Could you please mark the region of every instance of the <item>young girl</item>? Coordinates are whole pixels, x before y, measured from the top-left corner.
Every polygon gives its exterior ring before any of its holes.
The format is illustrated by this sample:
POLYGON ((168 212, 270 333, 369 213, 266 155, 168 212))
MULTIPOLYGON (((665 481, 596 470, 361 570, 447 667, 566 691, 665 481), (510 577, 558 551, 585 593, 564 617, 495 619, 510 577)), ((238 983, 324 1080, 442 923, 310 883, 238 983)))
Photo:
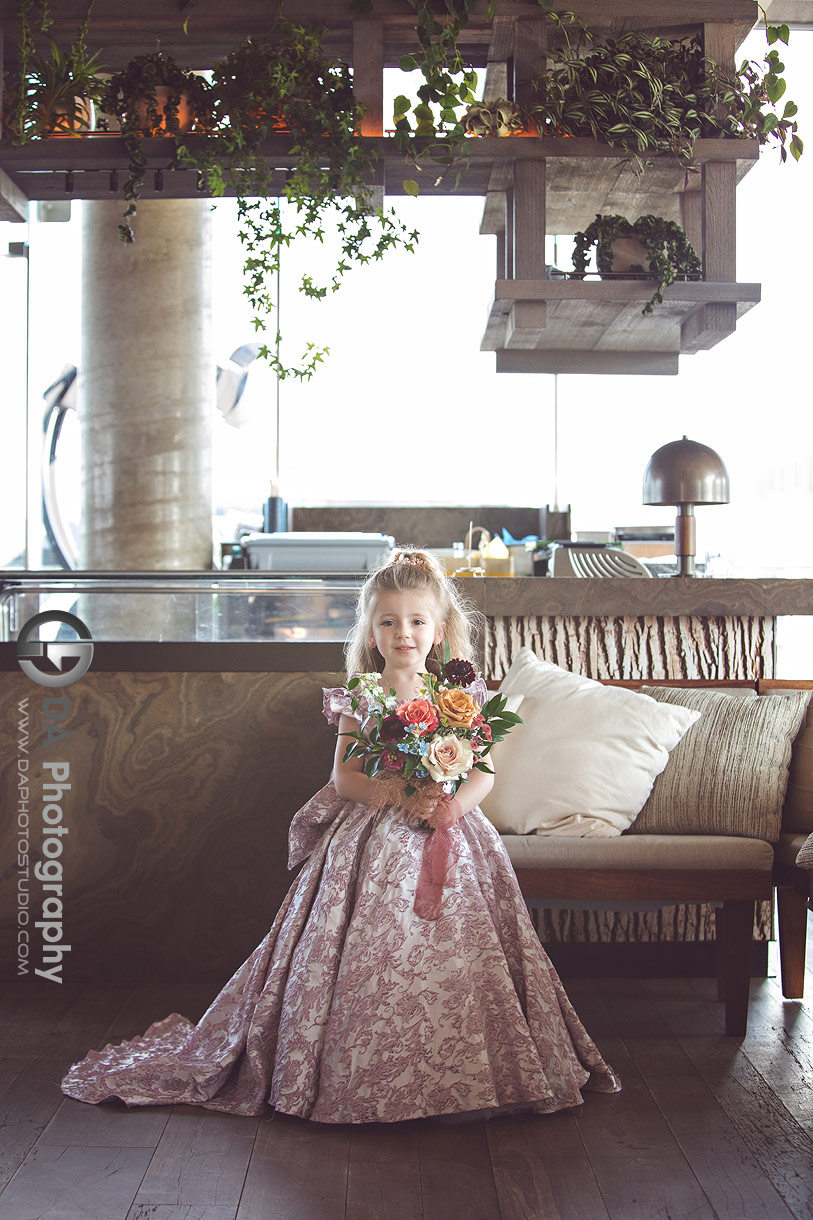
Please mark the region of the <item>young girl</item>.
MULTIPOLYGON (((532 926, 502 839, 477 806, 493 785, 494 776, 473 769, 456 794, 439 802, 437 825, 431 832, 404 819, 404 809, 381 804, 374 779, 363 774, 363 759, 342 760, 365 708, 392 688, 404 703, 425 694, 422 675, 437 668, 446 642, 452 657, 472 661, 474 621, 436 561, 424 551, 401 549, 368 578, 361 592, 347 650, 347 672, 363 674, 359 711, 353 714, 348 688, 324 690, 324 716, 339 730, 331 781, 295 814, 289 829, 289 868, 306 863, 289 890, 267 936, 230 980, 195 1026, 177 1012, 153 1024, 142 1037, 97 1051, 71 1067, 61 1084, 67 1096, 94 1103, 116 1096, 129 1105, 186 1103, 248 1116, 277 1111, 324 1123, 393 1122, 431 1116, 466 1122, 519 1111, 547 1113, 582 1104, 581 1088, 612 1092, 621 1087, 579 1020, 532 926)), ((481 706, 488 694, 480 675, 465 689, 481 706)))

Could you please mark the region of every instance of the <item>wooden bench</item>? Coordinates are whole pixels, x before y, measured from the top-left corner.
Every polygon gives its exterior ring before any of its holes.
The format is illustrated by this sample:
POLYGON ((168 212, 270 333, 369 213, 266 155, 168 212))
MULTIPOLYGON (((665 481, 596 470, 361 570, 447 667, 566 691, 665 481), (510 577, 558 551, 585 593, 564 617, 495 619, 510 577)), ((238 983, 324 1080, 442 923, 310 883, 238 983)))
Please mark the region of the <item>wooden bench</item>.
MULTIPOLYGON (((774 886, 778 887, 780 952, 784 995, 801 995, 803 987, 806 916, 811 874, 794 866, 789 859, 790 839, 782 852, 763 840, 716 836, 625 834, 608 839, 502 834, 525 900, 571 900, 579 904, 593 900, 602 905, 657 901, 665 905, 687 902, 716 904, 716 958, 719 999, 725 1002, 725 1031, 738 1037, 746 1033, 751 967, 751 946, 756 902, 772 899, 774 886), (674 866, 662 863, 667 853, 674 866)), ((710 680, 647 681, 606 680, 606 684, 635 688, 644 685, 730 690, 736 686, 762 694, 781 689, 813 689, 813 681, 798 682, 710 680)), ((498 690, 500 681, 488 680, 489 689, 498 690)))

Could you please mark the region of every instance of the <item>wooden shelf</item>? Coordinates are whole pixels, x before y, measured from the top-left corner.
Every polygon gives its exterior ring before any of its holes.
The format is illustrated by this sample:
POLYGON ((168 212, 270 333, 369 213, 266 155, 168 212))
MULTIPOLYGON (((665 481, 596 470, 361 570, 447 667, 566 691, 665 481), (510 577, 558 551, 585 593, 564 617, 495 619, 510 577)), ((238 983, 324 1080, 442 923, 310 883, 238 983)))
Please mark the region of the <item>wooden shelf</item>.
POLYGON ((654 290, 654 281, 595 280, 498 281, 481 350, 497 351, 497 372, 646 373, 677 374, 679 356, 711 348, 733 330, 732 322, 760 301, 760 285, 743 283, 678 282, 665 289, 663 303, 655 306, 652 316, 640 312, 654 290), (542 304, 546 323, 534 332, 512 332, 511 310, 517 300, 542 304), (533 340, 534 346, 519 346, 533 340))
MULTIPOLYGON (((586 138, 535 138, 473 139, 467 144, 468 159, 444 173, 446 167, 427 160, 417 168, 395 149, 392 137, 361 137, 378 152, 386 195, 403 195, 403 179, 418 179, 422 196, 488 196, 487 207, 505 201, 493 184, 516 162, 544 162, 548 167, 549 232, 571 233, 586 226, 598 211, 621 210, 632 197, 639 210, 676 218, 687 170, 666 153, 643 175, 635 175, 619 150, 586 138)), ((19 147, 0 141, 0 167, 19 193, 31 200, 110 199, 121 193, 127 173, 128 156, 121 136, 95 133, 85 137, 36 141, 19 147)), ((167 139, 146 138, 142 145, 147 164, 142 198, 201 198, 196 170, 167 170, 173 154, 167 139), (155 172, 163 174, 160 186, 156 186, 155 172)), ((739 180, 759 158, 759 142, 749 139, 706 139, 696 141, 694 153, 698 166, 714 162, 734 162, 739 180)), ((296 164, 287 138, 278 135, 265 143, 264 154, 280 169, 273 188, 283 190, 286 169, 296 164)), ((206 137, 188 137, 186 143, 192 149, 206 137)), ((481 228, 481 232, 499 232, 494 228, 481 228)))

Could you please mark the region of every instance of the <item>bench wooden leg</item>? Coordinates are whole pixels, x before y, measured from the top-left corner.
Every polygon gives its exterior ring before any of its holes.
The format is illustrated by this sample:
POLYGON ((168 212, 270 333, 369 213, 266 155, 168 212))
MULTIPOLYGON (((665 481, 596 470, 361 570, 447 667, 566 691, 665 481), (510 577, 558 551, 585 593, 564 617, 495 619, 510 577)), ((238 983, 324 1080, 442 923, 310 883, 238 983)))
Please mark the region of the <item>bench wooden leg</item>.
POLYGON ((784 997, 796 999, 804 997, 804 989, 807 922, 807 894, 788 887, 781 886, 777 890, 777 898, 779 925, 779 940, 782 992, 784 997))
POLYGON ((724 907, 721 905, 715 908, 715 956, 717 987, 717 998, 721 1003, 726 997, 726 973, 727 967, 726 924, 724 907))
POLYGON ((723 964, 725 1012, 725 1033, 732 1036, 744 1036, 746 1032, 750 986, 751 962, 751 949, 754 920, 754 900, 726 900, 722 909, 723 943, 725 959, 723 964))

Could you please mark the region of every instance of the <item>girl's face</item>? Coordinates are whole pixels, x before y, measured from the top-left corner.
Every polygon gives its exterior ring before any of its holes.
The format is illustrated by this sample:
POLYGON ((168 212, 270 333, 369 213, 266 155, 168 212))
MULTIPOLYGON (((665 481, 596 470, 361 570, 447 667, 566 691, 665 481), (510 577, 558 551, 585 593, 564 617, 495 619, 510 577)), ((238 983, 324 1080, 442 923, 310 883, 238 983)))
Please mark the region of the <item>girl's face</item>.
POLYGON ((401 669, 415 672, 424 669, 427 656, 433 645, 442 639, 443 627, 436 602, 431 595, 408 591, 383 594, 377 600, 372 617, 369 644, 377 647, 390 671, 401 669))

